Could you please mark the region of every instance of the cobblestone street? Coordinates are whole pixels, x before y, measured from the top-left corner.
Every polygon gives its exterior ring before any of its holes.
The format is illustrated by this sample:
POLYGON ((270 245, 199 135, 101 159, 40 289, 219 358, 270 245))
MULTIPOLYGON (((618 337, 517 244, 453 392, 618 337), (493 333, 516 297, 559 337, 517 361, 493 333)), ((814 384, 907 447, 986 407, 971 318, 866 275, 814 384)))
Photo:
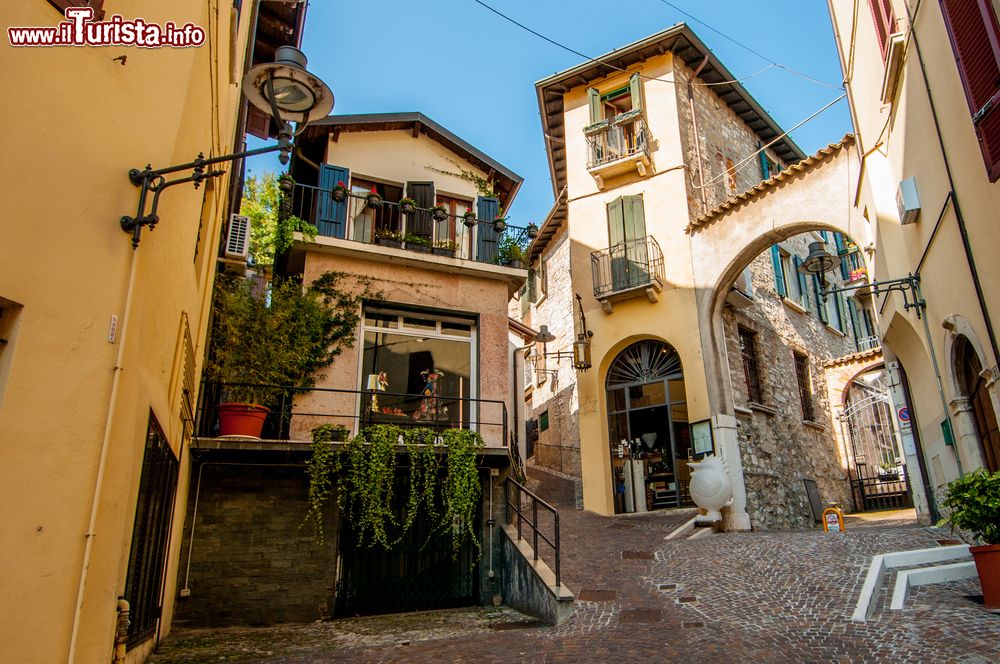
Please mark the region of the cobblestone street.
POLYGON ((538 627, 513 612, 482 609, 427 614, 424 624, 414 615, 355 619, 318 625, 206 632, 175 631, 152 663, 231 661, 306 664, 333 661, 370 662, 601 662, 605 661, 906 662, 1000 662, 1000 616, 986 612, 976 600, 980 594, 977 580, 922 587, 911 594, 904 611, 883 610, 881 597, 869 623, 854 624, 849 620, 872 555, 889 551, 929 547, 952 537, 947 531, 920 527, 902 520, 872 521, 853 519, 845 536, 806 531, 734 534, 695 540, 664 541, 664 536, 690 516, 688 511, 608 518, 574 510, 571 484, 548 476, 540 490, 561 509, 564 581, 578 598, 575 616, 559 627, 538 627), (234 642, 251 647, 232 652, 234 642), (185 658, 197 648, 198 659, 185 658))

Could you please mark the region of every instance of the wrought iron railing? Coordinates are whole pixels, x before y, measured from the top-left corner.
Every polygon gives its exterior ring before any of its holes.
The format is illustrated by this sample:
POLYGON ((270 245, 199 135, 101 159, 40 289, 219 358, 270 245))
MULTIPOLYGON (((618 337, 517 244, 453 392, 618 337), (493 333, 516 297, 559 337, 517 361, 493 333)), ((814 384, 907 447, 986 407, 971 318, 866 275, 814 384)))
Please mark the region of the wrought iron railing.
POLYGON ((659 245, 651 235, 619 243, 606 249, 596 251, 591 254, 595 298, 600 298, 609 296, 619 292, 650 286, 654 284, 662 285, 664 278, 663 256, 659 245))
POLYGON ((597 125, 593 125, 585 130, 585 135, 589 148, 588 168, 593 168, 625 158, 641 154, 648 154, 648 132, 642 115, 637 113, 629 113, 597 125))
MULTIPOLYGON (((393 424, 406 428, 427 428, 437 431, 456 428, 476 431, 482 436, 487 447, 506 448, 509 443, 507 409, 504 401, 443 395, 430 396, 372 390, 355 390, 252 385, 256 388, 270 389, 272 396, 266 405, 270 408, 261 437, 266 440, 310 442, 312 428, 326 424, 343 426, 346 436, 374 424, 393 424)), ((246 387, 250 384, 210 382, 204 381, 200 395, 196 426, 197 436, 210 438, 219 436, 218 405, 227 401, 226 392, 228 387, 246 387)))
POLYGON ((445 213, 415 206, 404 211, 399 202, 381 200, 372 205, 365 195, 344 192, 336 201, 332 190, 296 183, 292 195, 291 213, 317 227, 318 235, 479 262, 498 264, 510 264, 509 257, 502 249, 504 245, 515 244, 524 248, 529 240, 527 228, 498 223, 495 219, 482 221, 473 216, 445 213))
POLYGON ((555 578, 557 588, 561 585, 561 559, 559 513, 557 509, 547 503, 511 477, 506 477, 504 486, 506 522, 512 525, 516 524, 518 541, 524 539, 522 535, 523 525, 531 529, 533 557, 536 562, 539 558, 539 539, 552 548, 555 578), (544 524, 540 527, 538 516, 539 507, 551 514, 551 534, 547 536, 541 532, 544 524))

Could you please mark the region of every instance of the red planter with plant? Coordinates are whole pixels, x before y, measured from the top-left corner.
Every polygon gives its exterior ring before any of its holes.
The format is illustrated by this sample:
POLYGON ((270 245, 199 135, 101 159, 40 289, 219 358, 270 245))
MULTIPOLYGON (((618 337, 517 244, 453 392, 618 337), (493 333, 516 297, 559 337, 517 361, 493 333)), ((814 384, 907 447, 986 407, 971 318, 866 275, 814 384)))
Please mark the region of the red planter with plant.
POLYGON ((975 563, 984 597, 984 606, 991 611, 1000 611, 1000 471, 992 474, 981 468, 950 482, 944 504, 950 511, 946 520, 952 527, 971 534, 981 545, 969 547, 975 563))
POLYGON ((216 407, 220 425, 219 436, 239 436, 259 438, 263 428, 265 420, 270 411, 266 407, 253 404, 231 403, 221 403, 216 407))

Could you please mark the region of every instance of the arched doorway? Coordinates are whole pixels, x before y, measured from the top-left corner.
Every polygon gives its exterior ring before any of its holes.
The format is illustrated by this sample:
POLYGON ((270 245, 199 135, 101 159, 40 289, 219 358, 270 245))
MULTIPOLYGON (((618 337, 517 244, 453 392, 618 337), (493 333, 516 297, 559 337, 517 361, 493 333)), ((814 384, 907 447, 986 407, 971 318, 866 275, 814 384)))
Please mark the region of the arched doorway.
POLYGON ((903 451, 895 424, 895 410, 891 401, 888 380, 884 367, 880 367, 865 372, 854 378, 846 389, 844 410, 840 418, 844 427, 848 450, 853 509, 859 511, 908 508, 913 505, 903 451))
POLYGON ((956 371, 962 391, 969 401, 977 433, 982 449, 985 466, 991 473, 1000 470, 1000 430, 985 379, 981 374, 982 366, 977 354, 971 343, 963 335, 956 346, 956 371))
POLYGON ((676 350, 664 342, 645 339, 626 348, 612 362, 606 378, 612 487, 616 513, 644 511, 691 504, 688 488, 690 475, 686 463, 690 441, 683 373, 680 358, 676 350))

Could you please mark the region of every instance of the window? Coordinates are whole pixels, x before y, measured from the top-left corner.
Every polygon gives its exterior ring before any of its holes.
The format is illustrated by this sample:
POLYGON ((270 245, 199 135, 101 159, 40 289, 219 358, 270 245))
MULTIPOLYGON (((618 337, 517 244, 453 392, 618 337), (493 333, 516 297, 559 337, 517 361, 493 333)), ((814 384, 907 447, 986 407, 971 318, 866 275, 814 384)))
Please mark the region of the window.
POLYGON ((840 332, 846 333, 845 314, 846 305, 843 293, 835 293, 830 295, 828 301, 832 306, 827 307, 830 315, 830 320, 828 324, 840 332))
POLYGON ((153 635, 160 616, 160 593, 164 572, 179 464, 154 416, 150 412, 129 557, 125 594, 130 606, 130 622, 128 630, 128 646, 134 645, 153 635))
POLYGON ((997 111, 1000 88, 1000 39, 995 6, 986 0, 941 0, 941 4, 967 101, 991 182, 995 182, 1000 176, 1000 115, 997 111))
POLYGON ((539 431, 546 431, 549 427, 549 413, 547 409, 540 414, 538 419, 539 425, 539 431))
POLYGON ((94 20, 100 20, 104 17, 104 12, 102 8, 104 0, 49 0, 49 3, 58 9, 63 14, 67 8, 76 7, 92 7, 94 10, 94 20))
POLYGON ((530 359, 531 349, 529 349, 523 352, 523 386, 525 390, 534 386, 534 365, 532 360, 530 359))
POLYGON ((772 260, 775 273, 776 290, 779 296, 794 302, 804 308, 809 309, 808 290, 806 286, 806 276, 798 271, 801 261, 797 256, 793 256, 776 245, 772 245, 772 260))
POLYGON ((798 387, 801 409, 803 420, 810 421, 814 421, 814 415, 808 357, 803 353, 793 352, 795 367, 795 371, 798 387))
POLYGON ((382 205, 373 210, 364 205, 364 197, 374 189, 384 201, 396 203, 403 197, 403 188, 397 185, 378 183, 355 177, 350 182, 351 193, 361 198, 351 198, 349 227, 348 231, 352 239, 363 242, 372 242, 384 233, 403 233, 402 221, 398 206, 394 205, 382 205))
POLYGON ((891 0, 869 0, 869 4, 873 15, 874 24, 876 35, 883 58, 885 58, 889 37, 895 30, 895 18, 891 4, 891 0))
POLYGON ((436 205, 444 207, 450 216, 441 222, 434 222, 434 241, 436 247, 447 247, 449 242, 453 242, 456 249, 456 255, 463 258, 471 255, 473 234, 460 220, 467 211, 473 209, 473 203, 469 200, 438 194, 436 198, 436 205))
POLYGON ((739 341, 749 402, 763 404, 763 398, 757 360, 756 333, 741 326, 738 329, 739 341))
POLYGON ((761 144, 759 141, 757 146, 760 151, 758 154, 762 180, 766 180, 779 173, 781 169, 779 165, 768 157, 765 150, 761 149, 761 144))
POLYGON ((477 391, 476 328, 473 320, 456 317, 443 318, 431 313, 407 313, 381 309, 366 309, 364 313, 361 389, 372 391, 370 399, 371 415, 374 421, 392 423, 433 422, 442 426, 466 428, 475 415, 469 399, 475 399, 477 391))

